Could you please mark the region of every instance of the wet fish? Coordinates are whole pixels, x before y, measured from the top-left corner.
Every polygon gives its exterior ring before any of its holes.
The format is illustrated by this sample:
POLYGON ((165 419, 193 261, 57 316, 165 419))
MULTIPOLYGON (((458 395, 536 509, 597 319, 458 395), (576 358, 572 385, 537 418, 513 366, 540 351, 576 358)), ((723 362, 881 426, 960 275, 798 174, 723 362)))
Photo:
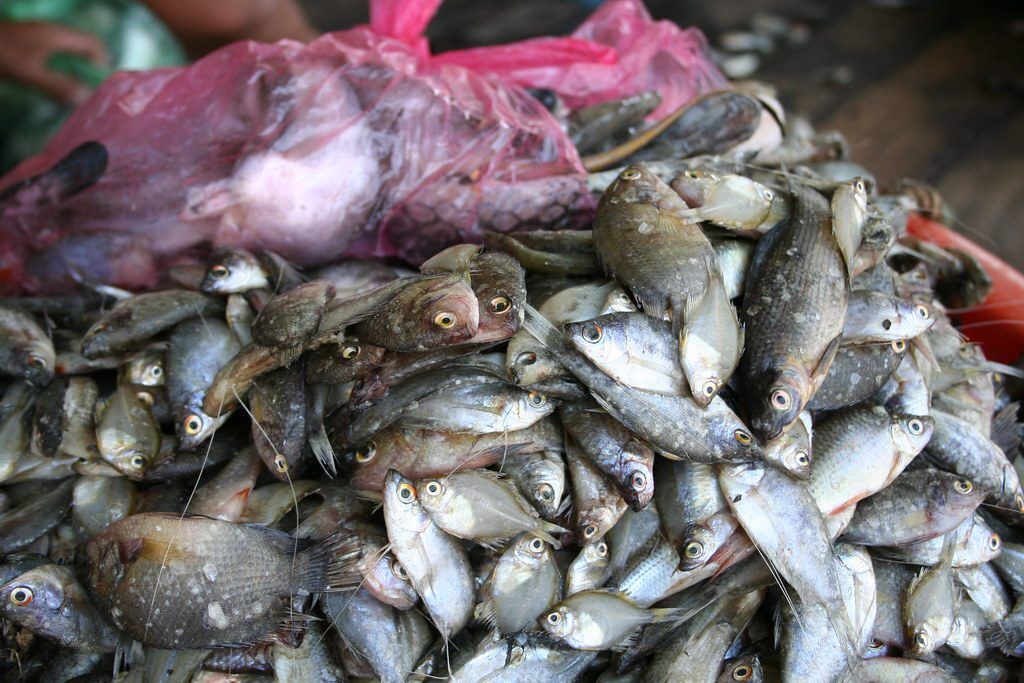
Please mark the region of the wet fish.
MULTIPOLYGON (((908 343, 900 340, 889 344, 872 344, 840 347, 821 386, 806 407, 811 410, 832 410, 854 405, 868 398, 884 387, 904 361, 908 343)), ((890 407, 896 412, 908 412, 912 414, 928 414, 910 410, 900 410, 900 406, 895 405, 890 407)))
POLYGON ((393 553, 407 572, 414 587, 421 597, 433 623, 446 639, 459 632, 470 621, 475 603, 471 569, 467 557, 458 542, 439 527, 418 499, 418 488, 394 470, 389 470, 384 483, 384 518, 393 553))
POLYGON ((507 681, 511 683, 529 683, 539 680, 573 680, 583 673, 595 658, 596 654, 573 649, 550 643, 550 639, 540 635, 525 632, 492 641, 485 641, 478 651, 453 672, 451 680, 463 683, 492 680, 507 681))
POLYGON ((37 386, 45 385, 53 375, 56 364, 56 355, 52 341, 46 332, 31 315, 12 305, 4 304, 0 306, 0 374, 23 379, 37 386))
POLYGON ((568 596, 586 590, 602 587, 609 577, 611 570, 609 566, 609 548, 604 540, 585 544, 568 569, 565 578, 565 595, 568 596))
POLYGON ((949 533, 974 513, 985 497, 985 492, 970 481, 957 475, 932 469, 905 471, 881 491, 859 502, 852 519, 843 533, 843 541, 871 546, 882 545, 902 545, 924 541, 949 533))
POLYGON ((353 567, 358 551, 350 534, 340 533, 317 545, 304 544, 279 531, 200 517, 152 514, 137 514, 108 526, 103 532, 92 537, 85 546, 86 586, 92 596, 117 626, 145 645, 172 649, 207 648, 233 643, 263 642, 274 637, 287 642, 302 623, 290 623, 292 596, 346 589, 356 586, 361 576, 353 567))
POLYGON ((510 544, 500 557, 480 591, 480 602, 475 611, 475 617, 489 626, 496 628, 503 634, 516 633, 533 624, 544 611, 558 601, 561 595, 561 577, 555 564, 551 548, 542 538, 531 534, 525 534, 510 544))
POLYGON ((602 196, 594 223, 594 244, 603 267, 629 288, 648 314, 661 319, 671 309, 674 334, 678 334, 706 292, 713 272, 717 267, 716 256, 710 243, 698 227, 680 216, 688 207, 664 182, 641 165, 633 165, 623 171, 602 196))
POLYGON ((646 444, 638 439, 607 414, 594 408, 567 404, 560 409, 559 413, 563 426, 588 458, 617 484, 620 492, 634 510, 640 510, 648 505, 654 494, 654 451, 646 444))
POLYGON ((501 462, 501 471, 507 474, 516 485, 520 494, 530 502, 545 519, 552 520, 558 513, 566 488, 566 469, 564 459, 559 451, 545 450, 538 453, 519 453, 504 455, 501 462))
POLYGON ((53 564, 45 564, 29 570, 0 587, 0 616, 57 642, 62 646, 86 652, 108 653, 124 642, 124 638, 107 617, 96 608, 70 568, 53 564))
POLYGON ((72 498, 72 520, 77 530, 85 536, 90 536, 99 532, 111 523, 129 516, 133 511, 136 504, 137 492, 135 484, 126 478, 98 476, 81 476, 75 482, 72 498))
POLYGON ((249 394, 249 409, 252 415, 252 438, 258 452, 269 471, 280 480, 288 481, 297 477, 305 462, 306 420, 306 403, 304 379, 304 369, 300 362, 289 367, 281 368, 263 376, 254 385, 249 394))
POLYGON ((486 546, 506 540, 522 532, 529 532, 558 547, 559 543, 551 534, 565 532, 563 528, 543 520, 535 510, 503 479, 491 472, 471 469, 455 472, 444 478, 419 480, 416 484, 417 499, 436 525, 448 533, 459 538, 476 541, 486 546))
POLYGON ((130 350, 163 331, 184 320, 194 317, 221 317, 225 308, 222 302, 199 293, 185 290, 165 290, 158 292, 135 295, 118 303, 88 330, 82 340, 82 355, 88 358, 116 355, 130 350))
POLYGON ((608 477, 588 459, 580 446, 568 435, 565 440, 565 451, 567 466, 571 482, 572 496, 577 536, 585 543, 593 543, 599 540, 614 526, 627 510, 628 504, 608 477))
POLYGON ((810 414, 805 411, 788 431, 767 444, 765 451, 765 461, 797 478, 806 480, 810 477, 813 463, 812 434, 812 427, 810 414))
POLYGON ((538 620, 540 624, 548 634, 571 647, 580 650, 603 650, 615 645, 645 624, 670 620, 677 617, 679 610, 675 608, 644 609, 616 593, 598 590, 585 590, 569 596, 538 620))
POLYGON ((705 169, 690 169, 675 177, 669 185, 691 206, 682 215, 693 221, 704 221, 727 229, 745 237, 759 238, 788 217, 790 211, 788 196, 742 175, 717 172, 705 169))
POLYGON ((168 337, 166 357, 168 398, 174 414, 175 430, 183 450, 192 450, 205 440, 230 417, 231 411, 226 411, 215 417, 208 414, 203 410, 203 398, 218 370, 229 362, 241 349, 241 344, 235 335, 224 322, 216 319, 193 319, 177 324, 168 337))
POLYGON ((955 618, 956 598, 952 567, 957 539, 955 531, 944 537, 942 552, 939 562, 935 566, 924 569, 913 579, 908 587, 904 607, 904 621, 910 653, 918 656, 929 653, 945 644, 952 631, 955 618))
POLYGON ((935 319, 928 305, 871 291, 855 291, 850 294, 843 329, 843 345, 889 343, 901 340, 906 341, 923 333, 935 323, 935 319))
POLYGON ((162 441, 161 431, 148 405, 130 385, 121 385, 99 408, 96 429, 97 445, 101 458, 129 478, 141 479, 146 470, 157 461, 162 441))
POLYGON ((840 247, 834 235, 830 214, 825 199, 812 190, 793 186, 794 209, 792 218, 758 243, 748 280, 741 319, 746 331, 746 350, 741 360, 739 374, 744 386, 751 427, 759 439, 768 440, 776 437, 796 420, 824 380, 839 344, 849 291, 849 277, 840 247))
POLYGON ((27 381, 15 381, 6 390, 0 403, 0 458, 0 481, 6 480, 13 474, 30 446, 32 413, 33 404, 37 393, 27 381))

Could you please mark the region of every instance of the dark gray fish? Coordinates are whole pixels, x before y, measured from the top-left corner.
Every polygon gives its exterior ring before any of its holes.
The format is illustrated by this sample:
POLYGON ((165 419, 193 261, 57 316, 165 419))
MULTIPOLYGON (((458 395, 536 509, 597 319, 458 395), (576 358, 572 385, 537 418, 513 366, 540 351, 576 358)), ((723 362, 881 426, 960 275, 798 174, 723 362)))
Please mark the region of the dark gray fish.
POLYGON ((196 292, 181 290, 165 290, 163 291, 135 295, 120 302, 100 318, 86 333, 82 341, 81 353, 87 358, 96 358, 120 354, 133 349, 152 337, 184 320, 194 317, 222 317, 224 310, 224 302, 196 292))
POLYGON ((759 241, 747 287, 741 320, 746 330, 746 348, 739 369, 752 429, 759 438, 766 440, 774 438, 794 422, 824 381, 839 344, 849 291, 849 280, 845 261, 832 229, 829 207, 821 195, 810 189, 793 186, 794 209, 792 218, 759 241))
POLYGON ((304 464, 304 446, 306 438, 306 400, 304 380, 304 370, 300 362, 287 367, 277 369, 261 377, 249 391, 249 409, 252 415, 252 438, 258 452, 270 472, 280 480, 287 481, 296 479, 304 464))
POLYGON ((57 526, 64 518, 71 506, 74 479, 68 478, 53 486, 52 489, 12 509, 0 516, 0 557, 5 557, 26 547, 57 526))
POLYGON ((806 407, 811 410, 832 410, 856 404, 870 397, 887 383, 903 360, 908 344, 901 340, 886 344, 877 344, 850 346, 840 346, 822 384, 806 407))

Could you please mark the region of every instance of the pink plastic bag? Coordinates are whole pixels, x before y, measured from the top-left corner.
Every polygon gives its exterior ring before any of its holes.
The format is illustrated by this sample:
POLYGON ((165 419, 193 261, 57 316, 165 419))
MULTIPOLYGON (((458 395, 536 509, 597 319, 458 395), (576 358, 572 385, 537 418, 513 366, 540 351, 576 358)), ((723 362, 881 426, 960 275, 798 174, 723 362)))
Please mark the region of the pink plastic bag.
POLYGON ((506 46, 430 56, 423 32, 439 1, 372 0, 371 25, 323 36, 306 46, 286 40, 272 45, 244 42, 230 45, 187 67, 115 74, 73 115, 43 152, 0 179, 0 190, 45 172, 85 141, 100 141, 107 152, 107 168, 93 185, 75 193, 60 191, 70 174, 59 166, 40 181, 26 183, 0 202, 0 289, 60 292, 73 287, 77 277, 136 289, 154 286, 163 267, 212 243, 271 249, 306 267, 343 257, 396 257, 414 265, 451 243, 481 240, 483 230, 581 227, 589 220, 594 204, 576 151, 552 116, 518 85, 550 87, 576 106, 652 88, 662 89, 668 109, 724 82, 704 56, 699 34, 652 21, 637 0, 612 0, 596 12, 572 38, 543 38, 506 46), (645 43, 646 63, 634 54, 638 40, 645 43), (502 69, 498 53, 509 57, 502 69))

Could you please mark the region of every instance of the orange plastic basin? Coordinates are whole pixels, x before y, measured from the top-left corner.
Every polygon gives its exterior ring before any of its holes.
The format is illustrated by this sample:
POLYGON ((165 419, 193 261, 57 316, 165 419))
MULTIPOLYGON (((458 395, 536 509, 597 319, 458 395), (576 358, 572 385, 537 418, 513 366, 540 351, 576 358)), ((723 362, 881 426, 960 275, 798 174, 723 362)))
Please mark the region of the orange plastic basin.
POLYGON ((1009 364, 1015 363, 1024 352, 1024 274, 962 235, 941 224, 913 213, 908 223, 908 234, 944 248, 953 248, 974 256, 993 280, 992 291, 980 307, 957 314, 963 332, 968 338, 982 346, 987 358, 1009 364))

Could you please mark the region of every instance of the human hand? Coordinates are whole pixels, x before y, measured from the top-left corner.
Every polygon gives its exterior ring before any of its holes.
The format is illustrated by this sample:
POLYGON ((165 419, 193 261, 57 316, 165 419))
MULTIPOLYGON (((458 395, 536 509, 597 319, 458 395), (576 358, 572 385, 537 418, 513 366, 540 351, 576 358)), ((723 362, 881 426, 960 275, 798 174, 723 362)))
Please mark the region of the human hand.
POLYGON ((78 105, 87 99, 91 92, 89 87, 65 74, 52 71, 47 62, 52 54, 62 52, 80 55, 100 66, 106 66, 108 62, 106 48, 100 39, 92 35, 54 23, 31 21, 22 22, 0 21, 0 78, 10 79, 39 89, 60 102, 78 105))

